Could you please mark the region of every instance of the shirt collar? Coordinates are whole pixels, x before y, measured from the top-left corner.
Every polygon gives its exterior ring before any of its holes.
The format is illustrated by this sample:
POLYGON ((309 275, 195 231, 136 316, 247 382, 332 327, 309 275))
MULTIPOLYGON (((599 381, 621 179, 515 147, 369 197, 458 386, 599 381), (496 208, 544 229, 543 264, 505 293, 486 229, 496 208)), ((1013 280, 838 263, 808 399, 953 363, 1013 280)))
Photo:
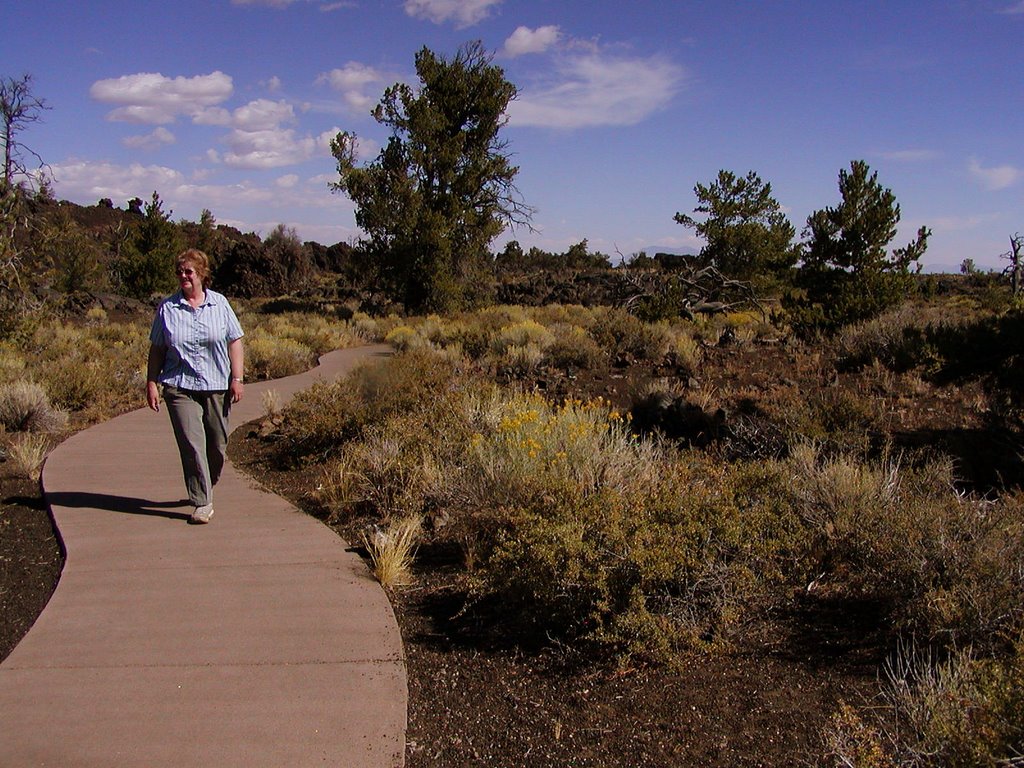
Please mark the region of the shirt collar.
MULTIPOLYGON (((204 289, 204 302, 198 306, 212 306, 216 304, 218 295, 214 292, 207 288, 208 289, 204 289)), ((174 303, 190 306, 182 291, 179 289, 172 298, 174 303)))

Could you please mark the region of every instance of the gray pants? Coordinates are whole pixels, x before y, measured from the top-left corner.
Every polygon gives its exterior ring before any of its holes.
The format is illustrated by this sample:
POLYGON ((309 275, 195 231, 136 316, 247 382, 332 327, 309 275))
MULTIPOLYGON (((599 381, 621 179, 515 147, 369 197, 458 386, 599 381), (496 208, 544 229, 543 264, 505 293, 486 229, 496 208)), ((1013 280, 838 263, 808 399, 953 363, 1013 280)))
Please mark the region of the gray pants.
POLYGON ((192 391, 164 385, 163 394, 180 454, 184 479, 190 503, 196 507, 212 504, 212 490, 219 478, 224 464, 228 435, 228 419, 230 407, 230 399, 225 391, 192 391))

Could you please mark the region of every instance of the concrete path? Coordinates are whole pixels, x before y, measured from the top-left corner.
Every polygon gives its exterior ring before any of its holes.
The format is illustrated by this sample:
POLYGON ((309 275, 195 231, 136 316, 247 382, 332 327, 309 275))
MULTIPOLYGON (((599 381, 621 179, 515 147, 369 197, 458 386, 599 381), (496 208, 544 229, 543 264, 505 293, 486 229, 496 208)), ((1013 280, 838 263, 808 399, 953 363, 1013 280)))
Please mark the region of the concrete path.
MULTIPOLYGON (((356 768, 404 764, 407 690, 400 634, 388 600, 363 563, 334 532, 275 496, 257 489, 228 465, 215 493, 215 516, 208 526, 189 525, 180 465, 164 407, 158 415, 144 408, 79 433, 58 447, 47 460, 42 481, 68 556, 58 587, 36 624, 0 667, 0 767, 191 768, 338 766, 356 768)), ((384 346, 332 352, 309 374, 249 385, 231 417, 235 427, 262 414, 261 392, 275 388, 285 401, 319 377, 332 379, 347 372, 357 361, 387 354, 384 346)))

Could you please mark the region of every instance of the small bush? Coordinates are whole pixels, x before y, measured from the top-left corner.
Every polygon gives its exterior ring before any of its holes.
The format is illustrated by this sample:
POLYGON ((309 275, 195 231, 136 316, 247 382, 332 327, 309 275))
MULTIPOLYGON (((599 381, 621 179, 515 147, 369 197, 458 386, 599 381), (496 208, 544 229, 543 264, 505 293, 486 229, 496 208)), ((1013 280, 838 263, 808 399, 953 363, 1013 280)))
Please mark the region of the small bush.
POLYGON ((492 352, 500 356, 511 347, 525 348, 532 347, 542 350, 548 347, 554 340, 550 331, 542 325, 533 320, 523 320, 523 321, 502 327, 492 339, 491 344, 492 352))
POLYGON ((0 385, 0 423, 7 431, 54 432, 63 428, 66 422, 66 415, 52 406, 44 388, 37 383, 23 380, 0 385))
POLYGON ((279 392, 275 389, 267 389, 262 393, 261 402, 263 412, 266 417, 273 418, 280 416, 284 406, 279 392))
POLYGON ((0 342, 0 383, 10 383, 23 378, 26 367, 26 360, 22 353, 16 348, 8 342, 0 342))
POLYGON ((395 349, 401 352, 426 349, 431 347, 430 342, 415 329, 410 326, 405 325, 401 325, 390 330, 384 338, 385 342, 395 347, 395 349))
POLYGON ((501 353, 492 358, 492 365, 497 374, 515 378, 521 378, 531 374, 539 368, 544 359, 544 353, 540 347, 534 344, 527 344, 523 346, 513 344, 504 348, 501 353))
POLYGON ((315 455, 324 457, 338 452, 346 442, 360 435, 366 426, 383 421, 393 413, 415 413, 427 402, 444 403, 446 395, 458 389, 463 378, 460 361, 442 353, 427 351, 402 353, 382 361, 359 366, 345 379, 329 383, 319 382, 306 391, 297 394, 285 409, 282 433, 286 440, 288 454, 298 458, 315 455))
POLYGON ((602 350, 586 330, 579 326, 566 323, 556 323, 548 327, 553 339, 545 351, 545 359, 552 366, 559 369, 578 369, 587 370, 597 367, 604 357, 602 350))
POLYGON ((269 336, 257 330, 246 334, 246 370, 249 377, 256 380, 279 378, 303 372, 314 366, 317 358, 313 350, 295 339, 269 336))
POLYGON ((877 599, 889 606, 894 627, 936 644, 989 648, 1024 628, 1024 527, 1020 522, 1020 501, 1014 496, 992 503, 955 493, 950 462, 933 460, 914 466, 897 456, 870 463, 848 455, 823 456, 815 446, 798 447, 779 468, 790 477, 791 501, 808 529, 803 559, 822 581, 849 594, 877 599))

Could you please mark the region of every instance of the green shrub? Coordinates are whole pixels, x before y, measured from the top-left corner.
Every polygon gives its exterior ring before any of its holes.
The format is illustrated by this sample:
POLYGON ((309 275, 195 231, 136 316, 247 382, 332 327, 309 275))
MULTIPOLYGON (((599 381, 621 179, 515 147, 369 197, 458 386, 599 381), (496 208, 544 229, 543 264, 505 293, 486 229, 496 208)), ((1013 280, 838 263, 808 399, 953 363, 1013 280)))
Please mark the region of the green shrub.
POLYGON ((672 336, 667 323, 647 323, 631 315, 624 310, 603 307, 595 309, 595 324, 590 333, 601 347, 609 351, 612 358, 622 355, 629 356, 639 360, 660 360, 671 348, 672 336))
POLYGON ((308 390, 298 393, 284 410, 281 430, 286 442, 286 452, 299 458, 318 455, 323 457, 337 452, 348 441, 359 436, 368 425, 380 423, 393 414, 415 413, 430 401, 445 402, 445 395, 458 390, 462 376, 461 362, 448 355, 432 351, 409 351, 387 359, 359 366, 344 380, 316 383, 308 390))
POLYGON ((1021 502, 1016 496, 990 502, 955 493, 950 462, 933 460, 914 466, 897 456, 870 463, 848 455, 821 455, 814 445, 797 448, 781 469, 792 477, 791 494, 797 513, 808 528, 803 559, 821 580, 852 595, 874 598, 889 606, 893 626, 935 644, 990 647, 1024 628, 1024 527, 1021 523, 1021 502))
POLYGON ((597 367, 604 357, 602 350, 587 331, 583 327, 562 322, 557 322, 548 327, 553 339, 545 351, 546 361, 555 368, 564 369, 576 368, 586 370, 597 367))
POLYGON ((980 657, 969 650, 956 651, 943 661, 914 648, 903 647, 887 665, 881 703, 861 714, 846 705, 833 717, 825 734, 830 766, 920 766, 927 768, 1016 765, 1024 748, 1024 638, 1020 638, 1011 654, 997 658, 980 657))
MULTIPOLYGON (((479 572, 483 590, 499 595, 511 623, 562 637, 600 643, 622 655, 669 661, 680 648, 728 643, 749 617, 749 609, 784 570, 777 561, 795 522, 784 506, 769 507, 733 489, 737 476, 694 455, 683 461, 652 463, 642 482, 605 485, 600 483, 589 494, 567 484, 559 495, 526 496, 519 506, 506 505, 492 552, 482 562, 479 572)), ((734 487, 752 488, 756 484, 749 477, 734 487)))
POLYGON ((246 373, 250 379, 257 380, 279 378, 296 374, 307 370, 316 364, 317 356, 311 348, 292 338, 270 336, 259 329, 247 333, 245 342, 246 356, 246 373))

